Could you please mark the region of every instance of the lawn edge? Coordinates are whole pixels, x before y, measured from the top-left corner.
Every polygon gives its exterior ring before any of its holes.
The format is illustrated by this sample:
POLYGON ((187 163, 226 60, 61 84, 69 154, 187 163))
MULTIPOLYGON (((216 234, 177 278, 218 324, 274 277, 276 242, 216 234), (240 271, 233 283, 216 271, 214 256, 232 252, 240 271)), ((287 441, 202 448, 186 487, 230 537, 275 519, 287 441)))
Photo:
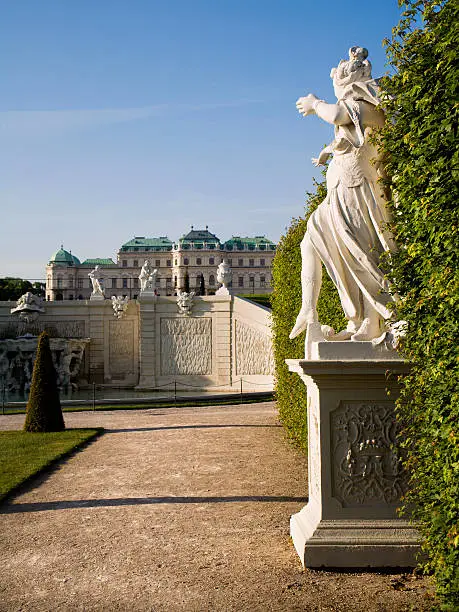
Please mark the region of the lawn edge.
POLYGON ((93 442, 102 435, 105 431, 103 427, 87 427, 82 428, 69 428, 64 431, 83 429, 90 429, 95 430, 84 440, 79 442, 69 449, 54 457, 32 474, 31 474, 15 485, 8 491, 0 495, 0 505, 6 502, 13 497, 21 492, 20 490, 30 483, 39 476, 47 472, 51 473, 63 459, 67 459, 80 450, 84 448, 93 442))

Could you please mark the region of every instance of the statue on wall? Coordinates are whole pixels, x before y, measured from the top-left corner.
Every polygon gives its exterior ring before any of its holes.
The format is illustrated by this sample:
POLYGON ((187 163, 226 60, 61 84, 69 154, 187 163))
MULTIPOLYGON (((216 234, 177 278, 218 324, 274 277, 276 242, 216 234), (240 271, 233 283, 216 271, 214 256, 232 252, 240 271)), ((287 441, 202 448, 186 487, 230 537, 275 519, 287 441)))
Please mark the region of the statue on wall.
POLYGON ((27 292, 19 298, 16 303, 16 307, 10 310, 10 314, 18 314, 20 320, 28 324, 29 324, 37 320, 38 316, 45 311, 42 298, 31 293, 31 292, 27 292))
POLYGON ((369 138, 372 130, 384 125, 384 113, 379 107, 378 87, 371 75, 371 65, 367 58, 369 52, 360 46, 349 49, 349 60, 343 60, 331 72, 337 103, 329 104, 312 94, 300 98, 295 105, 303 116, 314 114, 334 127, 334 140, 312 161, 315 166, 324 164, 332 156, 327 172, 327 197, 310 216, 304 238, 301 244, 302 264, 302 306, 289 338, 293 338, 306 330, 314 339, 366 341, 378 338, 383 332, 382 323, 392 316, 388 305, 394 298, 390 293, 387 279, 381 265, 381 255, 385 252, 395 252, 396 246, 387 228, 389 218, 382 187, 378 182, 383 173, 382 163, 377 150, 369 138), (321 285, 322 262, 336 287, 348 323, 345 330, 335 333, 333 329, 319 324, 316 307, 321 285))
POLYGON ((114 311, 114 316, 118 319, 122 319, 127 310, 129 301, 129 297, 117 296, 112 296, 111 298, 112 302, 112 306, 114 311))
POLYGON ((222 286, 216 291, 216 295, 229 295, 228 285, 232 282, 232 272, 228 262, 225 258, 222 263, 220 263, 217 269, 217 280, 222 286))
POLYGON ((177 306, 180 314, 182 314, 186 316, 190 316, 192 311, 193 303, 193 299, 195 295, 195 292, 184 292, 178 289, 177 294, 177 306))
POLYGON ((139 276, 141 293, 144 292, 153 292, 155 288, 155 284, 157 272, 157 269, 152 270, 149 260, 145 260, 143 265, 139 276))
POLYGON ((102 270, 99 265, 96 265, 94 269, 88 275, 91 281, 92 285, 92 293, 89 299, 104 299, 104 292, 103 281, 102 270))

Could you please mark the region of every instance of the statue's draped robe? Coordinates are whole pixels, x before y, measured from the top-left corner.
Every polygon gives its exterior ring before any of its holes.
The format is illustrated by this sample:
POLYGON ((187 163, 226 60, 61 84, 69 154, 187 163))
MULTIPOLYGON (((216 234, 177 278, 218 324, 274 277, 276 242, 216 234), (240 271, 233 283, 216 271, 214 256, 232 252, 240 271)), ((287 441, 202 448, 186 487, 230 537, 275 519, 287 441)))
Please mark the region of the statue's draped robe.
POLYGON ((327 170, 327 197, 312 214, 308 222, 308 232, 314 247, 338 290, 341 302, 347 319, 364 320, 363 295, 384 319, 391 317, 387 306, 393 299, 388 292, 388 284, 380 265, 381 255, 386 251, 395 251, 395 245, 387 227, 389 219, 381 186, 378 182, 378 154, 376 148, 367 141, 371 128, 381 124, 381 114, 373 104, 363 100, 345 99, 338 102, 345 107, 352 123, 335 128, 335 139, 333 143, 333 158, 327 170), (363 110, 367 125, 361 125, 363 110))

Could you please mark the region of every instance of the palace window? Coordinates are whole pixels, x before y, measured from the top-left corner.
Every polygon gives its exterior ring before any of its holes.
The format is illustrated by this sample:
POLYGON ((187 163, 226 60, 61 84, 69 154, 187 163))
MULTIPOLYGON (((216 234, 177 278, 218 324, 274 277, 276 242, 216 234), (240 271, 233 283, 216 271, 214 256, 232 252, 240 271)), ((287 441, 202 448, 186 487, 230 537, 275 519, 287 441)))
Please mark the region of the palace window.
POLYGON ((209 265, 214 265, 215 260, 214 257, 210 257, 212 258, 209 258, 209 265))
POLYGON ((134 278, 133 281, 133 288, 136 289, 137 289, 139 284, 139 280, 138 278, 134 278))
POLYGON ((243 267, 243 259, 238 259, 238 265, 239 267, 243 267))
POLYGON ((188 265, 189 264, 189 260, 188 258, 184 258, 184 265, 188 265))
POLYGON ((122 267, 127 267, 127 260, 122 260, 122 267))
POLYGON ((83 288, 83 279, 81 278, 79 278, 77 282, 78 283, 78 287, 79 289, 83 288))
POLYGON ((155 265, 157 268, 160 267, 160 260, 158 259, 156 260, 155 261, 155 265))
POLYGON ((254 267, 254 259, 249 259, 249 267, 254 267))
POLYGON ((111 280, 111 284, 112 288, 116 288, 117 286, 117 278, 112 278, 111 280))
POLYGON ((215 284, 215 276, 211 274, 209 277, 209 284, 210 286, 214 286, 215 284))
POLYGON ((136 269, 138 266, 138 260, 134 260, 133 265, 136 269))
POLYGON ((265 263, 265 259, 261 258, 263 259, 260 259, 260 266, 264 267, 266 265, 265 263))
POLYGON ((265 287, 266 286, 266 282, 265 277, 263 274, 261 277, 260 275, 260 285, 261 287, 265 287))
POLYGON ((197 258, 196 260, 196 264, 199 265, 203 264, 202 263, 202 259, 201 258, 197 258))
POLYGON ((167 267, 171 267, 171 260, 167 260, 166 263, 167 267))
POLYGON ((127 278, 123 278, 122 281, 122 288, 128 288, 128 280, 127 278))
POLYGON ((238 277, 238 286, 240 287, 244 287, 244 277, 238 277))

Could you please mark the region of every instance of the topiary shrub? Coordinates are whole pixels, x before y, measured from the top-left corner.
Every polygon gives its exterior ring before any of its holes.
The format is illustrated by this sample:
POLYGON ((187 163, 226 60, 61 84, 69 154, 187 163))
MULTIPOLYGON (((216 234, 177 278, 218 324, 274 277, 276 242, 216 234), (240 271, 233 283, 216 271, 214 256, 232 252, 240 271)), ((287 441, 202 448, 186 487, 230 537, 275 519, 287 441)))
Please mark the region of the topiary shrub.
POLYGON ((442 610, 459 609, 459 353, 459 215, 457 181, 459 174, 458 136, 459 114, 457 91, 459 76, 457 57, 459 6, 458 1, 431 1, 407 0, 399 25, 393 29, 393 39, 385 41, 394 74, 381 82, 388 95, 385 103, 388 120, 379 138, 387 158, 387 170, 392 180, 396 201, 391 203, 393 210, 393 232, 400 247, 399 252, 391 258, 395 288, 402 298, 397 306, 398 318, 408 321, 408 331, 401 348, 412 365, 411 373, 402 380, 402 393, 397 405, 398 416, 402 425, 407 455, 406 464, 412 475, 405 501, 421 531, 428 560, 424 567, 434 572, 442 610))
POLYGON ((31 386, 26 411, 26 418, 24 426, 24 431, 33 432, 54 432, 64 430, 65 426, 60 401, 56 374, 52 360, 49 337, 47 333, 43 332, 39 337, 36 356, 33 370, 31 386))
MULTIPOLYGON (((287 432, 288 437, 296 444, 306 451, 307 447, 307 434, 306 411, 307 404, 306 387, 298 375, 289 372, 285 359, 297 359, 304 358, 304 333, 293 340, 289 340, 289 334, 292 329, 301 306, 301 261, 300 244, 306 231, 307 219, 327 195, 325 182, 316 183, 316 193, 307 193, 306 217, 293 219, 285 235, 280 239, 273 262, 273 291, 271 295, 275 374, 275 391, 280 419, 287 432)), ((319 320, 324 324, 330 325, 338 331, 347 325, 341 307, 339 297, 330 278, 324 270, 322 287, 318 305, 319 320)))

